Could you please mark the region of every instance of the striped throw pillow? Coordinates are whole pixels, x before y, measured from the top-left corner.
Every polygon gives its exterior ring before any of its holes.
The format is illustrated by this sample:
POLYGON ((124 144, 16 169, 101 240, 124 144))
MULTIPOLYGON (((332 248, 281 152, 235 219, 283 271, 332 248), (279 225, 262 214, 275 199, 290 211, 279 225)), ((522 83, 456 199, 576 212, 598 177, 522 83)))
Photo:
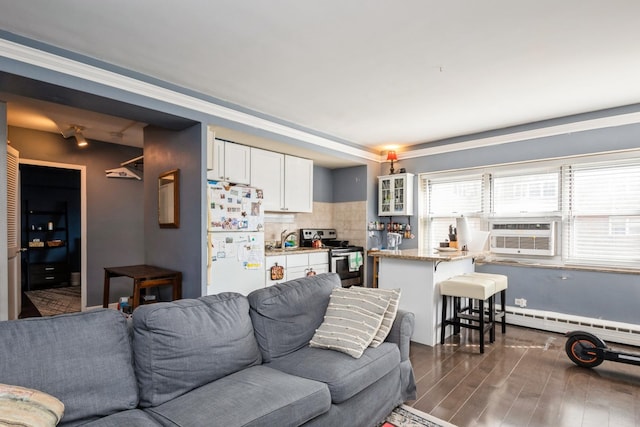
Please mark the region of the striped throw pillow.
POLYGON ((387 338, 397 314, 401 293, 401 289, 387 289, 361 288, 366 292, 388 294, 390 298, 389 304, 386 310, 381 324, 374 338, 370 344, 370 347, 377 347, 387 338))
POLYGON ((375 337, 381 325, 391 298, 388 293, 381 293, 363 292, 363 288, 335 288, 332 292, 323 322, 317 330, 310 342, 311 347, 323 348, 343 352, 355 358, 359 358, 375 337))
POLYGON ((56 426, 61 419, 64 413, 64 404, 55 397, 41 391, 13 385, 0 384, 0 426, 31 426, 52 427, 56 426))

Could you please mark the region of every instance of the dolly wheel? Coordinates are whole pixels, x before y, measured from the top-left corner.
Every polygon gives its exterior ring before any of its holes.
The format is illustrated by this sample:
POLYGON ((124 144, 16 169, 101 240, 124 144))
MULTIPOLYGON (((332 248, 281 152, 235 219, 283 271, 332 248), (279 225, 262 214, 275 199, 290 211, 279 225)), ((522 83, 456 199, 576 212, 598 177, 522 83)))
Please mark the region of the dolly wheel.
POLYGON ((565 347, 566 352, 569 358, 576 364, 583 367, 590 368, 596 367, 602 363, 604 359, 602 357, 598 357, 594 352, 589 351, 598 347, 598 343, 596 342, 590 337, 586 335, 573 335, 568 338, 565 347))

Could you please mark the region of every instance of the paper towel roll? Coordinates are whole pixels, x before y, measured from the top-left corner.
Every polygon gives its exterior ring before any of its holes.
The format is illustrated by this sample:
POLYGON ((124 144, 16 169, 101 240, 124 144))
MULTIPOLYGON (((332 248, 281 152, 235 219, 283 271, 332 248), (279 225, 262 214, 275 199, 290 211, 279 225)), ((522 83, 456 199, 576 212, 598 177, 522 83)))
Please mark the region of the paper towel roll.
POLYGON ((468 250, 468 246, 470 242, 471 236, 469 226, 466 217, 461 217, 456 219, 457 234, 458 248, 461 250, 468 250))

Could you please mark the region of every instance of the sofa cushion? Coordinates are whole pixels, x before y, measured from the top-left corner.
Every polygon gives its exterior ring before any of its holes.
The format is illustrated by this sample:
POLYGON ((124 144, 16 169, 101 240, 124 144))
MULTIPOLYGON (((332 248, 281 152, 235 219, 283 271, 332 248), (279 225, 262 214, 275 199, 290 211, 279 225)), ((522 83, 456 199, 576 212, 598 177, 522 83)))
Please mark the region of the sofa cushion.
MULTIPOLYGON (((84 427, 121 427, 125 426, 132 427, 158 427, 161 425, 154 420, 151 416, 139 409, 135 409, 116 413, 112 415, 98 419, 92 422, 80 424, 84 427)), ((72 427, 65 424, 58 426, 61 427, 72 427)))
POLYGON ((79 420, 96 418, 136 407, 138 403, 138 390, 135 378, 129 333, 125 317, 119 312, 106 308, 86 312, 49 317, 0 322, 0 383, 17 385, 42 391, 58 398, 65 406, 65 414, 62 420, 63 424, 79 420))
POLYGON ((333 289, 341 286, 340 277, 335 273, 324 273, 278 284, 254 291, 248 296, 255 335, 265 362, 290 353, 308 345, 316 329, 322 322, 329 301, 329 297, 333 289))
POLYGON ((397 368, 400 363, 400 353, 397 345, 386 342, 375 348, 371 347, 366 349, 361 357, 357 359, 343 353, 306 346, 297 351, 274 360, 265 365, 286 373, 325 383, 330 388, 332 403, 342 403, 377 381, 391 371, 397 368))
POLYGON ((391 297, 389 293, 369 292, 366 288, 339 288, 333 289, 323 322, 316 331, 310 342, 310 346, 334 350, 348 354, 355 358, 359 358, 372 341, 380 327, 391 297))
POLYGON ((212 381, 261 362, 261 356, 254 336, 246 297, 237 293, 222 293, 195 299, 187 299, 141 306, 136 309, 133 316, 133 344, 140 395, 140 407, 156 406, 212 381))
POLYGON ((164 426, 253 426, 297 426, 329 410, 331 403, 330 394, 325 384, 290 375, 261 365, 245 369, 205 385, 157 407, 145 409, 164 426))

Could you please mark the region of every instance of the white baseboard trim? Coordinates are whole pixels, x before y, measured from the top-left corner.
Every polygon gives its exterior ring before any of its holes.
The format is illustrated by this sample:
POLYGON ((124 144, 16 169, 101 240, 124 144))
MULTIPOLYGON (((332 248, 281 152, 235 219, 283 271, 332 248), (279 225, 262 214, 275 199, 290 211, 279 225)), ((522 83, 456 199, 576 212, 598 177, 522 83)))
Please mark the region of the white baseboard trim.
POLYGON ((554 332, 564 333, 577 330, 580 330, 594 334, 606 342, 612 342, 631 345, 640 346, 640 325, 591 318, 547 311, 526 309, 512 306, 506 306, 507 315, 506 321, 510 324, 554 332))

